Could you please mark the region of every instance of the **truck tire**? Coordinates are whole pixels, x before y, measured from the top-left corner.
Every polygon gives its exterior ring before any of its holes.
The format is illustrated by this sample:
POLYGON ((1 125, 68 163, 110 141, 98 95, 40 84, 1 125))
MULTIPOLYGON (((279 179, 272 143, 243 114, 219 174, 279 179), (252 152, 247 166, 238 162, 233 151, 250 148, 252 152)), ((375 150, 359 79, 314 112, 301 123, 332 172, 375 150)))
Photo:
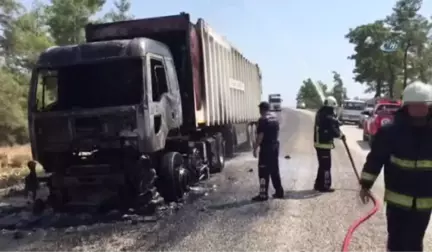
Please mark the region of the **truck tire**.
POLYGON ((226 129, 224 136, 225 148, 225 157, 230 158, 234 157, 235 150, 236 144, 236 138, 235 133, 236 135, 235 128, 232 126, 230 126, 230 127, 226 129))
POLYGON ((160 193, 166 202, 170 202, 177 201, 183 198, 183 196, 186 191, 188 187, 189 181, 189 173, 186 168, 185 170, 183 157, 180 153, 176 152, 169 152, 163 155, 158 178, 158 189, 160 193))
POLYGON ((247 143, 245 144, 244 151, 248 151, 252 150, 253 144, 253 143, 255 140, 255 127, 253 123, 247 125, 247 143))
POLYGON ((189 184, 192 185, 193 185, 199 182, 201 174, 199 169, 202 163, 202 159, 198 149, 197 148, 193 148, 188 155, 189 156, 187 168, 189 172, 189 179, 190 177, 189 184))
POLYGON ((215 138, 216 146, 216 153, 213 154, 217 157, 214 160, 212 157, 212 164, 210 170, 211 173, 220 173, 224 169, 225 163, 225 145, 224 140, 221 134, 222 133, 217 133, 214 138, 215 138))

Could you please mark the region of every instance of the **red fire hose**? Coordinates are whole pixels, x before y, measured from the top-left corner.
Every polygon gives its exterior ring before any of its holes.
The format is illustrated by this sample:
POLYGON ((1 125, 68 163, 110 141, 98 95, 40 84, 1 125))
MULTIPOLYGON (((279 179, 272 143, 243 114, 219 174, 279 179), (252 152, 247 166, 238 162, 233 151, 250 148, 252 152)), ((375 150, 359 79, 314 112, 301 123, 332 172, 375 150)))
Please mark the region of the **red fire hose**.
MULTIPOLYGON (((349 228, 346 234, 344 239, 342 248, 342 252, 348 252, 349 250, 349 246, 351 242, 353 235, 355 231, 360 225, 366 221, 376 213, 377 213, 380 207, 378 200, 376 199, 374 195, 370 194, 370 197, 374 205, 374 206, 366 215, 359 219, 354 222, 349 228)), ((350 151, 347 144, 345 139, 344 138, 343 142, 351 163, 353 169, 358 181, 360 182, 360 178, 350 151)))

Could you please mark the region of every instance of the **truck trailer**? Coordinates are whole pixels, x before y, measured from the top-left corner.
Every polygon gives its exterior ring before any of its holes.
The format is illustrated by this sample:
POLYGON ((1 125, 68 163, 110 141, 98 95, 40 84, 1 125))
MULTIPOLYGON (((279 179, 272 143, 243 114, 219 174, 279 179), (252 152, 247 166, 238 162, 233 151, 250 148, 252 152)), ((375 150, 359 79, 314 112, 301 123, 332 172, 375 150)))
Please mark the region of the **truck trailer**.
POLYGON ((254 138, 255 124, 259 116, 258 106, 262 92, 260 67, 246 58, 240 51, 215 31, 202 18, 193 24, 188 13, 176 15, 99 24, 88 24, 85 28, 86 42, 81 44, 53 47, 42 52, 32 73, 28 104, 28 117, 33 158, 41 164, 48 175, 46 180, 50 193, 47 202, 55 209, 62 209, 69 205, 83 205, 99 206, 117 199, 120 205, 129 206, 133 204, 156 204, 157 199, 163 199, 167 202, 179 201, 192 185, 208 177, 210 173, 221 172, 224 168, 226 158, 233 157, 240 147, 250 147, 254 138))

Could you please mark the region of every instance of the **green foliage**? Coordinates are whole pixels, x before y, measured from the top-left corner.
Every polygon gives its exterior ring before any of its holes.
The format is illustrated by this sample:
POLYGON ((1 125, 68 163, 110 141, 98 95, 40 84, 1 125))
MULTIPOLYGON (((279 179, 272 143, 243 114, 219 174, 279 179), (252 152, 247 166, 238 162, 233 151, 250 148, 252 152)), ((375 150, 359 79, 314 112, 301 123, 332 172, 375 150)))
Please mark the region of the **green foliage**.
MULTIPOLYGON (((0 145, 8 145, 28 142, 27 115, 27 97, 30 74, 39 54, 49 47, 56 45, 63 45, 79 43, 84 41, 84 27, 88 22, 93 21, 93 16, 105 5, 105 0, 51 0, 48 4, 35 0, 30 8, 25 8, 19 0, 0 0, 0 145)), ((131 5, 128 0, 121 0, 115 3, 115 9, 105 16, 112 21, 123 20, 133 18, 128 13, 131 5)), ((48 90, 46 97, 49 101, 52 95, 48 90)))
MULTIPOLYGON (((318 108, 322 105, 322 101, 320 96, 315 86, 313 81, 309 78, 304 80, 302 85, 298 91, 296 100, 297 102, 301 101, 305 103, 306 107, 314 109, 318 108)), ((344 99, 348 99, 345 86, 344 88, 343 81, 339 73, 333 70, 333 87, 331 88, 326 84, 321 81, 317 81, 317 84, 322 88, 320 89, 324 92, 323 96, 334 96, 337 100, 339 105, 344 99)))
POLYGON ((14 77, 13 73, 4 68, 0 69, 0 91, 1 98, 0 101, 0 144, 7 144, 20 143, 24 142, 28 139, 27 132, 25 109, 26 103, 26 90, 25 86, 19 84, 14 77))
POLYGON ((104 17, 105 20, 108 21, 114 22, 128 20, 133 19, 133 15, 129 14, 131 6, 130 0, 119 0, 114 2, 115 9, 107 13, 104 17))
POLYGON ((303 81, 303 85, 301 86, 297 95, 297 101, 301 101, 305 103, 307 109, 308 108, 317 108, 321 106, 322 104, 319 94, 316 89, 312 80, 310 78, 308 79, 303 81))
POLYGON ((338 103, 338 104, 342 104, 343 100, 347 99, 347 92, 346 88, 345 88, 342 80, 340 74, 335 71, 333 71, 333 79, 334 85, 332 89, 332 92, 326 95, 330 95, 329 94, 335 97, 338 103))
POLYGON ((85 39, 84 28, 86 24, 90 22, 90 18, 104 6, 106 0, 51 0, 51 4, 47 8, 47 24, 50 28, 50 32, 58 45, 64 45, 82 43, 85 39))
POLYGON ((346 37, 354 46, 354 54, 347 58, 355 61, 354 80, 365 85, 366 85, 366 92, 374 92, 376 97, 384 95, 391 97, 399 97, 401 92, 406 85, 410 82, 417 79, 430 83, 432 80, 432 45, 431 37, 432 25, 431 20, 419 14, 418 11, 422 4, 422 0, 398 0, 395 5, 392 12, 388 16, 369 24, 364 24, 350 30, 346 37), (398 41, 398 49, 394 52, 381 52, 380 47, 384 41, 398 41))

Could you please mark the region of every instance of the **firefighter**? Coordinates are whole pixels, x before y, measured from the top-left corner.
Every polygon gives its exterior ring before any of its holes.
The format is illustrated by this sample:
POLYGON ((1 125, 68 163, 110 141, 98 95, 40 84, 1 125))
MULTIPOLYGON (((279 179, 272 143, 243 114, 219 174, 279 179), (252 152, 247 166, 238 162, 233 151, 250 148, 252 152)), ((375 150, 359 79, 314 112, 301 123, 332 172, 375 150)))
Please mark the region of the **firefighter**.
POLYGON ((261 117, 258 122, 256 140, 253 147, 253 156, 257 158, 257 149, 259 146, 258 169, 258 173, 260 185, 260 193, 251 199, 254 201, 264 201, 268 199, 268 191, 270 176, 275 192, 273 195, 274 198, 284 198, 284 190, 281 183, 278 158, 279 154, 279 143, 278 139, 279 129, 279 122, 275 115, 269 112, 270 106, 268 102, 260 102, 259 107, 261 117))
POLYGON ((331 151, 334 147, 333 139, 338 138, 345 139, 345 137, 340 130, 339 126, 340 124, 335 115, 334 109, 337 107, 337 102, 335 98, 330 96, 325 99, 324 104, 317 112, 315 117, 314 134, 314 146, 317 152, 318 164, 318 171, 314 186, 314 190, 321 192, 332 192, 335 190, 331 188, 331 151))
POLYGON ((25 186, 24 190, 27 197, 29 201, 28 203, 32 202, 33 203, 37 198, 37 192, 39 188, 39 184, 36 172, 36 162, 30 160, 27 164, 29 170, 29 174, 25 177, 25 186))
POLYGON ((386 204, 387 229, 388 233, 387 251, 423 251, 423 238, 429 222, 432 206, 432 133, 430 103, 432 96, 431 86, 417 81, 407 86, 403 92, 402 107, 396 112, 393 123, 381 127, 376 134, 361 174, 361 187, 360 196, 363 202, 367 203, 370 196, 370 190, 384 165, 385 192, 384 197, 386 204))

